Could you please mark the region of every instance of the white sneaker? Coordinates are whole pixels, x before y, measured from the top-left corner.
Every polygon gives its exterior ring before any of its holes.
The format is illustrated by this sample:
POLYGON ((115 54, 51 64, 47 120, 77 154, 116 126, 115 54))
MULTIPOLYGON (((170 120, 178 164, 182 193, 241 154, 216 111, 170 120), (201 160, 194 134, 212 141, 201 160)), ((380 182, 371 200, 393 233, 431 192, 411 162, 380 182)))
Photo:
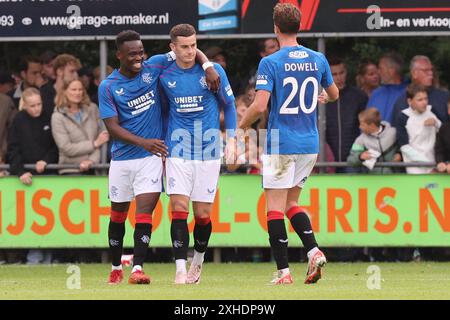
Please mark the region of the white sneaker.
POLYGON ((292 284, 293 282, 290 272, 286 273, 280 272, 282 271, 278 271, 274 273, 274 279, 269 283, 273 285, 288 284, 292 284))
POLYGON ((187 274, 186 284, 199 284, 200 282, 200 278, 202 269, 202 265, 200 265, 192 263, 187 274))
POLYGON ((175 278, 174 283, 177 284, 186 284, 187 274, 188 273, 182 272, 177 272, 175 278))

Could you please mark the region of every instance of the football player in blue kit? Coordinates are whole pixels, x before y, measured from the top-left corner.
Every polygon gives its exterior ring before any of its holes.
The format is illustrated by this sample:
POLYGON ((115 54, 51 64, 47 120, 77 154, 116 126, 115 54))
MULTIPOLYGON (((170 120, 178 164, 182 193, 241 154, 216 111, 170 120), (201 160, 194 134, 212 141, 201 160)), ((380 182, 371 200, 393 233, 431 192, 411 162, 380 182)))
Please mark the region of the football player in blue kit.
POLYGON ((278 270, 272 284, 289 284, 293 282, 289 269, 287 251, 288 239, 284 222, 284 214, 288 217, 293 228, 300 238, 308 253, 308 267, 305 283, 316 283, 321 277, 321 268, 326 264, 326 258, 319 249, 308 216, 298 204, 300 193, 315 164, 319 150, 319 143, 317 125, 317 104, 336 100, 340 93, 333 81, 329 65, 323 54, 299 45, 297 41, 297 34, 300 27, 301 13, 294 5, 287 3, 276 5, 273 12, 274 30, 281 47, 279 51, 262 59, 259 65, 256 86, 257 93, 254 101, 239 124, 239 128, 247 129, 266 110, 269 98, 271 102, 268 123, 267 146, 263 156, 263 185, 266 197, 267 217, 269 240, 278 270), (319 94, 319 84, 323 87, 323 91, 319 94))
MULTIPOLYGON (((123 278, 121 259, 127 214, 131 201, 136 198, 136 221, 134 233, 134 253, 133 270, 128 280, 129 284, 150 284, 150 277, 143 272, 143 266, 151 236, 152 222, 152 213, 158 201, 162 189, 163 157, 167 155, 167 147, 164 143, 160 99, 158 92, 159 74, 177 58, 172 52, 165 55, 156 55, 144 61, 144 48, 139 34, 131 29, 120 33, 116 36, 117 57, 120 62, 120 68, 113 71, 99 86, 99 102, 100 114, 113 140, 111 153, 112 157, 109 173, 109 197, 111 201, 111 215, 108 233, 110 251, 112 256, 112 269, 108 281, 111 285, 120 283, 123 278)), ((217 72, 212 68, 208 68, 207 78, 212 89, 217 89, 220 81, 217 72)), ((201 63, 209 62, 206 57, 199 51, 201 63)))
POLYGON ((171 233, 173 250, 176 263, 175 284, 199 284, 204 256, 211 233, 211 224, 210 215, 215 197, 221 164, 221 149, 220 112, 223 108, 228 139, 227 147, 234 146, 234 137, 236 126, 236 112, 233 92, 223 69, 219 64, 214 64, 214 68, 218 71, 221 81, 220 88, 216 94, 208 90, 201 65, 195 62, 196 43, 196 32, 194 27, 188 24, 182 24, 172 27, 170 34, 171 40, 170 47, 178 58, 160 74, 160 83, 163 91, 168 101, 168 128, 165 142, 169 149, 169 154, 166 163, 166 190, 170 197, 172 213, 171 233), (189 201, 192 201, 195 221, 194 234, 194 255, 188 272, 186 267, 187 253, 189 242, 189 234, 187 220, 189 209, 189 201))

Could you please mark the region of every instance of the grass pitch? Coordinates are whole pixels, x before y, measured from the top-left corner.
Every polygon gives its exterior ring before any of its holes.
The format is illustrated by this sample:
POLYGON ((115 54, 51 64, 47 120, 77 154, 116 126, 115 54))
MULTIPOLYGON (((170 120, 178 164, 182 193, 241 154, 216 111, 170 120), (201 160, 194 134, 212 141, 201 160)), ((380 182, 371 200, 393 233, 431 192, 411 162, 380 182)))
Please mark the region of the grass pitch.
POLYGON ((125 278, 123 284, 112 286, 105 283, 111 266, 104 264, 79 264, 81 289, 69 289, 67 284, 77 286, 76 273, 67 265, 42 265, 38 266, 10 265, 0 266, 0 299, 64 299, 120 299, 183 300, 248 299, 252 300, 277 299, 299 300, 310 299, 450 299, 450 263, 423 263, 329 263, 325 268, 323 277, 316 285, 303 285, 306 264, 291 264, 294 281, 293 285, 273 286, 268 285, 274 270, 274 264, 268 263, 205 264, 200 285, 173 285, 175 268, 174 264, 145 264, 145 270, 152 278, 152 284, 139 286, 126 284, 130 269, 125 267, 125 278), (377 266, 381 277, 379 282, 370 266, 377 266), (375 289, 369 289, 370 285, 375 289), (379 283, 380 288, 376 288, 379 283))

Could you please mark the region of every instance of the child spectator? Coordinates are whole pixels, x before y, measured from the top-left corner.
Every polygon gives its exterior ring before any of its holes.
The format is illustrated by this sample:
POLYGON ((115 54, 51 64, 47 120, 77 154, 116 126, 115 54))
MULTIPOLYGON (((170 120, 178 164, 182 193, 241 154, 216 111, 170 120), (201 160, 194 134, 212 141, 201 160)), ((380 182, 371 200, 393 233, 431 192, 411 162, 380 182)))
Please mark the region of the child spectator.
MULTIPOLYGON (((413 83, 407 87, 407 102, 409 107, 401 111, 396 125, 397 129, 398 144, 400 145, 404 162, 435 162, 435 150, 436 134, 441 126, 441 122, 431 110, 431 106, 428 103, 427 87, 413 83)), ((425 167, 407 167, 407 173, 414 174, 429 173, 434 169, 425 167)))
POLYGON ((14 119, 8 135, 7 159, 10 166, 10 173, 18 176, 23 184, 28 185, 32 185, 32 176, 35 174, 44 174, 52 173, 46 170, 47 164, 58 163, 58 151, 52 136, 50 122, 48 118, 44 116, 41 97, 38 89, 34 88, 26 88, 23 93, 19 105, 19 112, 14 119), (26 170, 23 164, 35 164, 34 170, 26 170))
POLYGON ((396 129, 391 127, 389 123, 385 121, 381 121, 381 113, 375 108, 369 108, 359 113, 359 118, 360 128, 362 132, 360 136, 356 139, 352 146, 350 153, 347 159, 351 164, 358 165, 362 164, 368 168, 371 173, 391 173, 393 172, 392 168, 386 167, 378 167, 374 168, 375 162, 397 162, 401 161, 401 157, 398 146, 396 143, 396 129))

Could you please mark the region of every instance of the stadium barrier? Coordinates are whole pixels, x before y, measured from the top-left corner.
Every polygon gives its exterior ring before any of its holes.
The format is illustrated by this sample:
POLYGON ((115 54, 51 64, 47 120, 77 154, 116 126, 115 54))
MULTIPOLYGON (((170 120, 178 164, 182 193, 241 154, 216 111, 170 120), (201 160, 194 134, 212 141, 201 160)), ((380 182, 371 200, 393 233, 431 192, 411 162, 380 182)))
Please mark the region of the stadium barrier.
MULTIPOLYGON (((376 246, 447 246, 450 242, 450 191, 449 176, 440 174, 420 175, 391 174, 387 175, 319 175, 310 176, 300 199, 301 204, 309 214, 319 243, 325 247, 376 246)), ((35 176, 31 186, 22 185, 18 177, 0 177, 0 248, 107 248, 107 233, 110 210, 108 196, 108 181, 106 176, 35 176)), ((223 175, 219 180, 218 190, 212 212, 213 233, 210 243, 210 247, 268 247, 266 224, 265 198, 261 185, 261 177, 252 175, 223 175)), ((151 247, 170 247, 170 208, 168 197, 163 193, 154 212, 154 222, 151 247)), ((124 245, 131 248, 135 205, 131 205, 127 226, 128 230, 124 245)), ((300 242, 286 219, 291 246, 299 246, 300 242)), ((192 209, 188 220, 191 233, 194 225, 192 209)))

